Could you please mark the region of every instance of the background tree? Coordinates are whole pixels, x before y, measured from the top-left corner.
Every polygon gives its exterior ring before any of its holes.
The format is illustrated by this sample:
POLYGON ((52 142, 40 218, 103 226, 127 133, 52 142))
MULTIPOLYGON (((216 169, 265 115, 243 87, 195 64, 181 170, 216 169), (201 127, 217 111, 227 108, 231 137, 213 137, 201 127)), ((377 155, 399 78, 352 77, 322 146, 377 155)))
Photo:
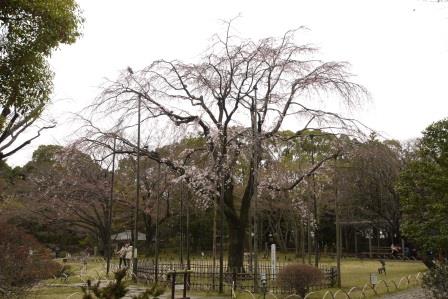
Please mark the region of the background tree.
POLYGON ((20 0, 2 0, 0 7, 0 141, 0 160, 4 159, 18 151, 40 135, 42 130, 54 127, 54 123, 39 125, 34 136, 20 139, 25 131, 30 132, 50 100, 53 75, 46 60, 60 44, 73 44, 80 34, 79 29, 82 22, 78 6, 74 0, 38 0, 34 1, 20 0))
POLYGON ((417 141, 416 146, 400 176, 398 188, 401 200, 403 216, 402 228, 405 235, 411 238, 424 250, 436 252, 442 257, 447 257, 448 241, 448 124, 448 119, 444 119, 428 126, 423 132, 423 137, 417 141))
MULTIPOLYGON (((46 145, 38 148, 33 154, 33 159, 24 166, 25 179, 21 183, 19 195, 24 208, 21 215, 26 221, 35 220, 43 227, 62 228, 62 235, 66 234, 68 230, 75 231, 77 235, 81 234, 86 239, 93 240, 93 245, 99 240, 99 248, 103 249, 109 238, 109 232, 107 224, 108 210, 108 204, 110 193, 110 178, 107 171, 87 155, 72 148, 52 145, 46 145)), ((120 201, 119 194, 116 194, 116 202, 120 201)))
MULTIPOLYGON (((344 199, 347 213, 344 216, 344 220, 349 222, 370 221, 370 226, 375 229, 375 233, 379 238, 380 230, 384 238, 388 236, 388 242, 400 244, 401 240, 400 227, 400 220, 401 216, 399 195, 395 187, 404 162, 402 158, 402 150, 399 142, 392 140, 379 141, 374 133, 366 142, 357 142, 352 146, 352 150, 348 154, 348 163, 341 171, 346 176, 346 180, 351 182, 350 187, 346 192, 347 196, 344 199)), ((356 224, 351 228, 356 230, 356 224)))

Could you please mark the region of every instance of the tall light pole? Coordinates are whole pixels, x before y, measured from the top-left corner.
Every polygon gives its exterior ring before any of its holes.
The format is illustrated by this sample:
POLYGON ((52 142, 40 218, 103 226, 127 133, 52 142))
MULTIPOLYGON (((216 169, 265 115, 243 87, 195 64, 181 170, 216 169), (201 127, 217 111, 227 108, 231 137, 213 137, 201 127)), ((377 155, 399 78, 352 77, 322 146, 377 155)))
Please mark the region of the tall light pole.
POLYGON ((312 260, 312 250, 311 231, 311 208, 310 203, 308 197, 306 201, 307 211, 306 217, 307 237, 307 252, 308 264, 312 265, 310 264, 312 264, 311 258, 312 260))
POLYGON ((156 200, 156 224, 155 239, 156 237, 155 244, 155 281, 157 284, 158 280, 158 276, 159 258, 159 223, 160 203, 160 163, 158 163, 157 181, 156 200))
POLYGON ((258 172, 259 154, 260 148, 259 144, 258 131, 259 129, 257 117, 257 84, 254 87, 255 96, 252 102, 252 113, 253 147, 253 189, 252 199, 253 203, 253 231, 254 235, 253 242, 253 255, 254 277, 254 291, 258 293, 258 249, 257 210, 258 183, 258 172))
POLYGON ((336 229, 336 253, 337 275, 337 287, 341 289, 341 233, 340 221, 339 206, 339 181, 337 177, 338 175, 337 168, 338 170, 337 159, 337 155, 335 158, 335 175, 334 179, 335 183, 335 209, 336 225, 335 223, 336 229))
POLYGON ((132 250, 133 272, 136 278, 137 272, 137 258, 135 255, 135 249, 137 248, 138 236, 138 217, 139 209, 140 187, 140 150, 141 116, 141 97, 139 94, 138 99, 138 113, 137 136, 137 153, 136 186, 136 190, 135 207, 134 212, 135 210, 134 219, 134 234, 132 250))
MULTIPOLYGON (((316 189, 315 174, 313 171, 312 176, 312 184, 313 192, 312 190, 313 198, 314 211, 315 225, 314 233, 315 257, 315 267, 317 268, 319 265, 319 256, 320 252, 319 243, 319 224, 318 211, 317 202, 316 189)), ((314 166, 315 161, 314 158, 315 151, 314 142, 314 135, 312 134, 310 135, 312 150, 311 155, 312 165, 314 166)))
POLYGON ((216 230, 217 232, 217 205, 218 204, 214 203, 213 208, 213 242, 212 246, 213 254, 213 260, 212 265, 213 269, 212 282, 212 289, 215 290, 215 279, 216 259, 216 252, 217 246, 216 241, 217 235, 216 230))
POLYGON ((108 243, 107 262, 107 266, 106 273, 108 276, 110 269, 110 263, 112 252, 111 230, 112 226, 112 213, 114 193, 114 181, 115 167, 116 137, 114 136, 113 148, 112 159, 112 170, 111 185, 110 196, 108 204, 108 220, 107 224, 108 238, 108 243))
POLYGON ((191 192, 187 191, 186 201, 185 206, 186 204, 186 254, 187 264, 187 268, 189 271, 191 267, 190 254, 190 209, 189 211, 190 205, 190 193, 191 192))
MULTIPOLYGON (((219 167, 221 168, 220 172, 221 178, 221 186, 219 203, 220 209, 220 228, 219 259, 219 293, 224 293, 224 247, 223 243, 224 235, 224 193, 225 185, 224 164, 219 167)), ((224 154, 224 147, 221 150, 222 155, 222 159, 221 164, 223 164, 225 159, 224 154)), ((222 148, 224 145, 222 141, 222 148)))
POLYGON ((184 263, 183 260, 184 236, 183 222, 184 202, 184 195, 183 184, 181 181, 180 189, 181 187, 180 202, 180 223, 179 221, 180 229, 180 263, 183 268, 184 263))

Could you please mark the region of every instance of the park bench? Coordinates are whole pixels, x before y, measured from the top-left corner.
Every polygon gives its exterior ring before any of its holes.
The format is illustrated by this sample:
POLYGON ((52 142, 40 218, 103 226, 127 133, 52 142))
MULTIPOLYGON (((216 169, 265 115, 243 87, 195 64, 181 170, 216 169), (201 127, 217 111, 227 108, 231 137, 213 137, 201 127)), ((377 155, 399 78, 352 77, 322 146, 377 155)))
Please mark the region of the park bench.
POLYGON ((359 257, 364 258, 369 258, 371 254, 371 257, 374 258, 389 259, 394 258, 394 257, 391 252, 391 248, 389 247, 372 247, 371 253, 370 251, 362 252, 358 253, 359 257))

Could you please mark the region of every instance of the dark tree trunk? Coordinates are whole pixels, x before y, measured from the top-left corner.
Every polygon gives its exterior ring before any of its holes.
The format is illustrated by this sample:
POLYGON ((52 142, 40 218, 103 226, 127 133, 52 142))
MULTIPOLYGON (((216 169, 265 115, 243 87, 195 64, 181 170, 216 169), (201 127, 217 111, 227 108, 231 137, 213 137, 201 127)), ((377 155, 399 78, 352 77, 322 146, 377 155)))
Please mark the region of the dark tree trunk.
POLYGON ((154 234, 154 226, 153 224, 151 215, 149 215, 145 213, 143 213, 143 219, 145 227, 145 231, 146 241, 145 241, 147 248, 150 248, 151 244, 154 234))
POLYGON ((232 272, 235 271, 244 271, 243 267, 244 261, 244 252, 245 234, 246 234, 245 230, 246 228, 242 226, 239 221, 232 221, 228 222, 229 232, 229 240, 228 271, 232 272))
POLYGON ((249 220, 250 201, 253 193, 253 176, 250 176, 245 191, 241 200, 241 206, 238 214, 234 204, 235 199, 233 193, 233 183, 230 177, 227 177, 226 182, 231 182, 226 185, 225 195, 224 197, 225 203, 225 210, 224 210, 229 230, 228 255, 228 270, 239 269, 243 270, 244 263, 244 247, 246 236, 246 231, 248 226, 249 220))
POLYGON ((102 256, 107 257, 108 253, 108 245, 109 235, 107 229, 102 228, 98 228, 98 254, 99 252, 102 256))

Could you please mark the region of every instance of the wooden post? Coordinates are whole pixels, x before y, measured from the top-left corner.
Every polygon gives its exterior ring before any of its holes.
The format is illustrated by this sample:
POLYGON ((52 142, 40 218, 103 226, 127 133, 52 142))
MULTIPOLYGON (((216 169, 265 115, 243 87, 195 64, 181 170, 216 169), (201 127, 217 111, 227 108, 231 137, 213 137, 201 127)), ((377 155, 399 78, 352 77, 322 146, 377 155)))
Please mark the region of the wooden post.
POLYGON ((405 257, 405 249, 404 251, 405 247, 405 243, 404 239, 401 239, 401 247, 403 260, 405 257))
POLYGON ((156 208, 155 239, 155 280, 156 284, 158 282, 159 262, 159 223, 160 203, 160 163, 158 163, 157 174, 156 194, 156 208))
MULTIPOLYGON (((138 237, 138 217, 139 211, 140 189, 140 141, 141 119, 141 96, 138 96, 138 123, 137 130, 138 128, 137 137, 137 151, 136 184, 136 193, 134 215, 134 228, 133 226, 134 231, 132 249, 132 262, 136 265, 136 257, 134 253, 136 247, 137 249, 138 237)), ((137 275, 135 266, 133 269, 134 278, 136 279, 137 275)))
MULTIPOLYGON (((186 255, 187 263, 187 270, 191 270, 190 250, 190 198, 191 194, 188 190, 187 192, 186 203, 186 251, 187 257, 186 255)), ((188 287, 190 284, 190 275, 188 275, 188 287)))
POLYGON ((187 297, 186 295, 187 287, 188 271, 185 271, 184 274, 183 289, 183 299, 186 299, 187 297))
POLYGON ((109 275, 110 267, 110 263, 112 255, 112 242, 111 238, 112 226, 112 216, 114 188, 115 165, 116 143, 116 137, 114 137, 113 147, 112 160, 112 170, 111 185, 110 196, 108 204, 108 215, 107 228, 108 232, 107 257, 107 265, 106 274, 109 275))
POLYGON ((213 254, 212 269, 213 267, 212 276, 212 289, 215 290, 215 284, 216 264, 216 251, 217 245, 216 247, 217 232, 216 234, 217 228, 217 205, 218 204, 214 203, 213 210, 213 245, 212 251, 213 249, 213 254))
MULTIPOLYGON (((312 176, 312 188, 313 206, 313 210, 315 223, 314 234, 314 243, 315 263, 315 267, 317 268, 319 264, 319 257, 320 253, 319 242, 319 220, 318 213, 317 200, 316 189, 315 174, 313 171, 312 176)), ((312 145, 312 151, 311 155, 312 165, 314 166, 315 161, 314 160, 314 150, 315 152, 314 143, 314 135, 311 134, 310 137, 312 145)))
MULTIPOLYGON (((225 181, 224 166, 221 166, 220 172, 221 178, 221 186, 219 203, 220 211, 220 232, 219 255, 219 292, 221 295, 224 291, 224 222, 224 216, 225 218, 224 209, 224 199, 225 193, 224 195, 225 187, 225 181)), ((223 154, 223 158, 222 159, 224 158, 224 153, 221 154, 223 154)))
POLYGON ((338 185, 339 181, 337 178, 338 173, 337 170, 337 157, 335 157, 335 167, 336 171, 335 176, 335 206, 336 228, 336 254, 337 276, 337 287, 341 289, 341 236, 340 219, 338 201, 339 194, 338 185))
POLYGON ((253 99, 252 106, 253 144, 253 157, 254 161, 253 176, 253 192, 251 200, 253 203, 253 235, 254 233, 253 242, 253 254, 250 255, 253 259, 254 277, 254 292, 258 292, 258 223, 257 219, 258 185, 258 177, 259 163, 260 157, 261 141, 258 137, 259 130, 262 130, 257 119, 258 112, 257 111, 257 85, 255 84, 254 88, 255 98, 253 99))
POLYGON ((311 232, 311 228, 310 213, 309 204, 307 204, 308 213, 307 214, 307 250, 308 260, 308 264, 312 265, 312 257, 311 259, 312 249, 311 232))
POLYGON ((377 244, 377 248, 381 247, 380 246, 380 234, 379 229, 376 230, 377 244))
POLYGON ((171 299, 175 299, 175 293, 176 277, 176 272, 174 271, 172 272, 171 273, 172 277, 171 282, 172 283, 171 288, 171 299))
POLYGON ((337 287, 341 289, 341 251, 342 247, 341 240, 341 227, 339 221, 339 213, 337 205, 336 207, 337 211, 336 212, 336 236, 337 262, 337 287))
POLYGON ((369 258, 372 258, 372 234, 369 230, 369 238, 368 236, 369 244, 369 258))
POLYGON ((300 222, 300 231, 301 247, 301 251, 302 263, 305 264, 305 232, 303 220, 301 217, 300 222))
POLYGON ((183 220, 184 204, 184 195, 183 184, 181 181, 180 191, 181 189, 180 200, 180 213, 179 217, 180 233, 180 263, 182 268, 183 268, 184 262, 183 256, 184 238, 183 220))
POLYGON ((299 227, 297 223, 297 218, 293 216, 294 222, 294 232, 295 250, 295 257, 298 258, 299 256, 299 227))

